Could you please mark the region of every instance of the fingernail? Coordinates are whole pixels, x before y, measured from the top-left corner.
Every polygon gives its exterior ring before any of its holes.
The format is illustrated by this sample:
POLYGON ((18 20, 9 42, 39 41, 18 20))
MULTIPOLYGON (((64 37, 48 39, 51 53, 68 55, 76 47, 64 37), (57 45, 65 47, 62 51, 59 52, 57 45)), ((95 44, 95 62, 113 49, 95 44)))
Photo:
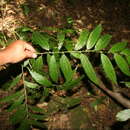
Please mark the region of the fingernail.
POLYGON ((36 58, 38 56, 34 53, 33 52, 32 58, 36 58))

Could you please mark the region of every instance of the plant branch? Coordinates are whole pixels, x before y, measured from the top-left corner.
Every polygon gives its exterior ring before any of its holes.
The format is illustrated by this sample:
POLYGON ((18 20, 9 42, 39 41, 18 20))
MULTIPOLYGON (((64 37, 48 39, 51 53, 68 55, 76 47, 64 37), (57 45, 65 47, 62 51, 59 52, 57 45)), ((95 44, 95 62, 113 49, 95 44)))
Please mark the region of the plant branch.
POLYGON ((24 89, 25 102, 25 104, 27 115, 27 119, 28 117, 28 108, 27 103, 28 99, 27 98, 27 92, 26 87, 24 83, 25 79, 24 77, 24 73, 23 66, 22 67, 22 77, 24 89))
POLYGON ((100 79, 100 85, 98 87, 104 91, 110 96, 114 99, 119 103, 125 107, 130 109, 130 100, 129 100, 122 96, 122 94, 118 92, 114 92, 108 89, 102 81, 100 79))

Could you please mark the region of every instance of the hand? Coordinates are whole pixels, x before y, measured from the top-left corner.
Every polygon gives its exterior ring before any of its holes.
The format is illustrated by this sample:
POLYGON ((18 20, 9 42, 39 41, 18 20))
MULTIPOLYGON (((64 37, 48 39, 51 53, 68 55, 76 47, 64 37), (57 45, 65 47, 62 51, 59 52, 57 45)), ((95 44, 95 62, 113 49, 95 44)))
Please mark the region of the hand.
POLYGON ((36 52, 34 48, 28 43, 24 41, 20 40, 18 40, 12 43, 7 47, 5 48, 4 53, 5 51, 7 58, 8 56, 8 62, 11 63, 16 63, 23 60, 23 59, 28 58, 35 58, 38 56, 34 53, 36 52))

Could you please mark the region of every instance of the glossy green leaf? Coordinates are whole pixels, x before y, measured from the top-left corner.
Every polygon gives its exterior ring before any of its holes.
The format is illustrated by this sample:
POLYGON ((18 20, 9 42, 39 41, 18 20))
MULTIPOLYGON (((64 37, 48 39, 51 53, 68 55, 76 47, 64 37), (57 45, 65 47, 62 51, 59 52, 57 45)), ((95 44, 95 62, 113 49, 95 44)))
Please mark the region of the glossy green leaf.
POLYGON ((22 106, 18 109, 17 110, 17 111, 11 115, 11 116, 10 120, 13 125, 20 123, 23 119, 24 120, 25 117, 27 113, 26 114, 26 110, 24 106, 22 106))
POLYGON ((87 43, 87 49, 89 49, 93 48, 99 38, 100 35, 102 30, 102 26, 100 25, 99 25, 90 33, 87 43))
POLYGON ((83 48, 84 47, 86 43, 88 38, 89 32, 88 30, 83 30, 80 34, 80 36, 76 45, 75 46, 75 50, 79 50, 83 48))
POLYGON ((63 56, 60 58, 60 66, 66 80, 66 81, 70 81, 71 80, 73 76, 73 72, 71 66, 71 65, 68 59, 65 55, 61 55, 63 56))
POLYGON ((120 42, 115 44, 114 44, 109 51, 109 53, 112 53, 119 52, 126 48, 127 44, 127 42, 120 42))
POLYGON ((94 69, 91 63, 86 55, 82 54, 80 56, 81 63, 84 70, 89 79, 94 82, 94 83, 98 85, 99 83, 99 81, 97 77, 94 69))
POLYGON ((122 72, 128 76, 130 76, 130 69, 128 64, 124 58, 120 55, 118 54, 114 54, 114 58, 118 67, 119 67, 122 72))
POLYGON ((49 68, 49 73, 52 80, 57 83, 58 81, 58 76, 59 76, 58 72, 59 72, 56 60, 54 55, 50 57, 49 68))
POLYGON ((49 50, 49 38, 45 36, 39 32, 33 32, 32 36, 32 40, 34 43, 34 44, 38 45, 42 48, 46 50, 49 50))
POLYGON ((38 84, 26 81, 24 81, 25 86, 29 88, 37 88, 38 86, 38 84))
POLYGON ((43 76, 40 74, 34 71, 29 70, 30 73, 32 77, 35 81, 41 85, 49 87, 53 85, 52 84, 45 76, 43 76))
POLYGON ((11 96, 7 96, 5 97, 0 99, 0 102, 10 102, 23 94, 23 92, 19 91, 18 92, 14 92, 16 93, 9 95, 11 96))
POLYGON ((117 83, 117 79, 115 71, 113 66, 111 62, 107 56, 103 54, 101 54, 101 60, 104 71, 106 75, 109 79, 115 83, 117 83))
POLYGON ((119 53, 127 56, 130 56, 130 48, 126 48, 119 53))
POLYGON ((58 49, 59 51, 62 47, 64 42, 65 37, 65 33, 61 32, 57 34, 57 39, 59 43, 58 44, 58 49))
POLYGON ((124 110, 123 110, 117 113, 116 118, 118 121, 128 121, 126 120, 130 119, 130 109, 126 109, 124 110))
POLYGON ((111 39, 112 36, 108 34, 102 36, 101 37, 97 42, 95 48, 95 50, 101 50, 105 48, 109 43, 111 39))
POLYGON ((82 76, 76 79, 71 80, 73 81, 65 82, 63 85, 63 89, 67 91, 67 90, 71 90, 72 89, 80 83, 80 82, 84 77, 84 75, 82 75, 82 76))

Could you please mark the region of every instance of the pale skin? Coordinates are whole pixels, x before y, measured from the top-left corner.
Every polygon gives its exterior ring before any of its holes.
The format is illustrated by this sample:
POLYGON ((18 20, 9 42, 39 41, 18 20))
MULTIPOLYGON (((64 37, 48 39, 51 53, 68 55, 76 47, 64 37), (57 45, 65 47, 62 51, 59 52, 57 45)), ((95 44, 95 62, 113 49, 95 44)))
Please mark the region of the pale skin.
POLYGON ((8 46, 4 49, 0 51, 0 65, 3 65, 9 63, 16 63, 21 61, 27 58, 35 58, 37 57, 35 49, 28 43, 22 40, 18 40, 14 42, 13 42, 8 46))

